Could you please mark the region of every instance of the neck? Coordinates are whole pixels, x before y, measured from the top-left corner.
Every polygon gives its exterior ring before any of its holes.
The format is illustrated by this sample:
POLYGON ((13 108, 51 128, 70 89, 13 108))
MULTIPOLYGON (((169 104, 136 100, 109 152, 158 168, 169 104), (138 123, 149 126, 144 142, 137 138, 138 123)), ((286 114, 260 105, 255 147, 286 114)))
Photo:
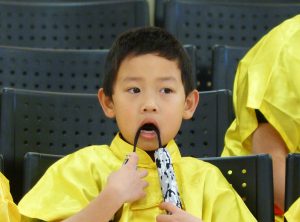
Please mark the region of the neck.
MULTIPOLYGON (((146 153, 150 156, 153 161, 154 161, 154 152, 156 151, 146 151, 146 153)), ((121 139, 130 144, 123 136, 121 133, 119 134, 121 139)))
POLYGON ((155 160, 154 157, 154 152, 156 151, 146 151, 146 153, 150 156, 154 163, 155 160))

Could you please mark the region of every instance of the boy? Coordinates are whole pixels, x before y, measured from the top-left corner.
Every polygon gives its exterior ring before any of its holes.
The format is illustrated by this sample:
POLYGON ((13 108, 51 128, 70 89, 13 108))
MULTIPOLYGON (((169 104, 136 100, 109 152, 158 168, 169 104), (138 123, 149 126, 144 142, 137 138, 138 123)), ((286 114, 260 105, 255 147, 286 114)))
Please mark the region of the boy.
POLYGON ((192 117, 198 103, 199 95, 195 89, 191 75, 191 64, 181 45, 172 35, 161 29, 153 27, 147 27, 126 32, 115 41, 108 55, 103 86, 98 93, 100 103, 106 115, 110 118, 116 119, 120 132, 112 142, 110 146, 93 146, 86 148, 67 156, 53 165, 30 192, 20 201, 19 208, 22 214, 30 218, 37 218, 48 221, 57 221, 66 219, 66 221, 128 221, 132 222, 141 221, 153 222, 176 221, 194 222, 209 221, 256 221, 241 199, 224 178, 217 168, 209 164, 193 158, 182 158, 174 140, 183 119, 188 119, 192 117), (171 157, 177 180, 182 209, 163 201, 157 168, 154 160, 154 154, 158 148, 158 136, 154 128, 159 130, 162 143, 171 157), (143 127, 138 138, 136 153, 132 153, 135 135, 140 127, 143 127), (124 159, 130 153, 128 162, 124 165, 124 159))
POLYGON ((238 68, 235 78, 233 96, 236 118, 227 131, 225 137, 225 145, 222 156, 228 156, 245 155, 261 153, 267 153, 271 155, 273 163, 274 199, 276 221, 283 221, 285 193, 285 183, 286 157, 288 153, 295 153, 300 152, 300 92, 299 88, 300 76, 300 56, 299 52, 300 48, 300 14, 283 22, 268 33, 250 50, 240 62, 238 68))

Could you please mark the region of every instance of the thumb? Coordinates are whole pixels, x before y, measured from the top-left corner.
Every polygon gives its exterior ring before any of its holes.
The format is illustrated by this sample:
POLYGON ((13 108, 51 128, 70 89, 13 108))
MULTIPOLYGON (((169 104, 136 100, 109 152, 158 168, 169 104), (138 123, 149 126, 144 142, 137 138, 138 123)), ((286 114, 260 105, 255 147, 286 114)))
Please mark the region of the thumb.
POLYGON ((170 213, 173 214, 178 210, 179 210, 179 208, 173 204, 168 202, 162 202, 159 207, 161 208, 159 209, 165 210, 170 213))

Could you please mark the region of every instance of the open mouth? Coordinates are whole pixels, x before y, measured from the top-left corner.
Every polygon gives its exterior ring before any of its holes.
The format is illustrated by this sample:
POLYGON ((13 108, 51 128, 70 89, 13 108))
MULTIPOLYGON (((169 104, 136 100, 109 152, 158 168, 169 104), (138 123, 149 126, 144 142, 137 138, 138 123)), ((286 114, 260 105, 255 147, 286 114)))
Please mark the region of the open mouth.
POLYGON ((151 123, 147 123, 143 125, 137 130, 134 140, 134 147, 133 151, 135 152, 138 139, 140 135, 140 133, 142 133, 144 137, 148 135, 149 137, 153 137, 153 134, 156 134, 158 141, 158 143, 159 147, 163 147, 162 146, 160 135, 159 129, 153 124, 151 123))
POLYGON ((159 134, 159 131, 157 127, 153 124, 149 123, 142 125, 139 130, 147 132, 158 132, 159 134))
POLYGON ((156 137, 159 133, 159 131, 157 127, 153 124, 148 123, 150 124, 145 124, 140 127, 139 129, 140 133, 143 137, 143 138, 148 139, 152 139, 156 137))

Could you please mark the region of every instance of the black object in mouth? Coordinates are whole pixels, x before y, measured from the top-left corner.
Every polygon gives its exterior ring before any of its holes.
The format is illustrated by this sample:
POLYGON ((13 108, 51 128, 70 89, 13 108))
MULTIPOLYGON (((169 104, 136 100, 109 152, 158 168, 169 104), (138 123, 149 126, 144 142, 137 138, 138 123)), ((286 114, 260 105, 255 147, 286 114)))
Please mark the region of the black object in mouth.
POLYGON ((157 135, 159 148, 163 146, 162 145, 160 135, 159 129, 153 124, 149 123, 142 125, 137 131, 134 139, 134 143, 133 152, 137 151, 136 150, 136 147, 140 133, 142 130, 149 131, 155 131, 157 135))

